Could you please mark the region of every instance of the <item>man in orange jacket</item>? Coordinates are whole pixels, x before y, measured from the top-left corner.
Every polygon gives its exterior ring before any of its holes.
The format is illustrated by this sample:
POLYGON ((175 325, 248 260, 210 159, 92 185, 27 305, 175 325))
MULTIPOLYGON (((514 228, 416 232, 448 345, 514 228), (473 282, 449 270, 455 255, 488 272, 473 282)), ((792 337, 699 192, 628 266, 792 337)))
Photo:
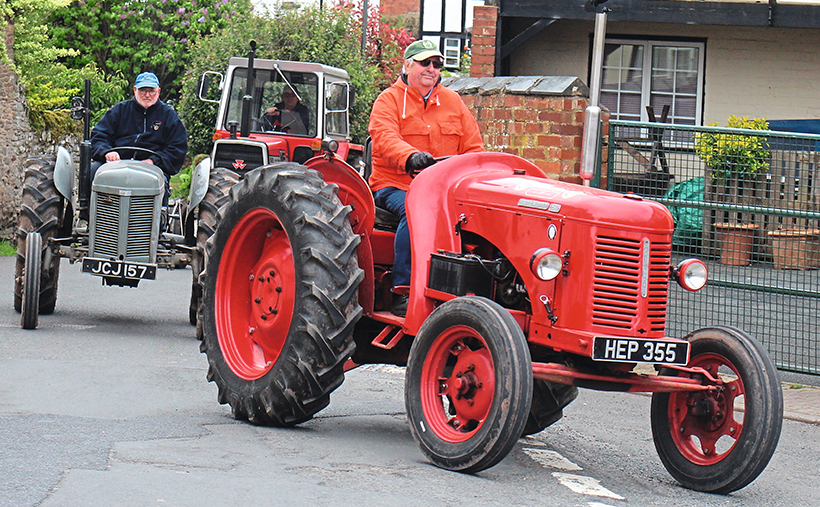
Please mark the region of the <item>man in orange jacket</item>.
MULTIPOLYGON (((405 213, 405 198, 414 173, 434 164, 436 157, 483 151, 483 141, 476 121, 457 93, 440 85, 443 56, 432 41, 418 40, 409 45, 405 51, 401 76, 393 85, 381 93, 373 105, 368 130, 372 139, 372 172, 369 181, 376 205, 401 217, 394 244, 393 286, 397 287, 410 285, 410 238, 405 213)), ((408 295, 393 293, 392 312, 399 316, 406 315, 408 295)))

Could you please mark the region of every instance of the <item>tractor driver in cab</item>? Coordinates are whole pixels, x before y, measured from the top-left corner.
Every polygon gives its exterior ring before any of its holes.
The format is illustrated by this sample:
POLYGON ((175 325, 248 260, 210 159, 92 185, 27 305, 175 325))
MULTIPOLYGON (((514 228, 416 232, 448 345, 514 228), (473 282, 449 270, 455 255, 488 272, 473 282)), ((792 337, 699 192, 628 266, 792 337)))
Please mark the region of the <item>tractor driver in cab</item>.
POLYGON ((158 157, 142 151, 134 151, 134 158, 159 167, 163 170, 166 182, 166 192, 162 204, 167 205, 170 194, 169 177, 179 172, 185 159, 188 147, 186 129, 175 111, 163 101, 159 100, 160 89, 158 77, 152 72, 144 72, 137 76, 133 90, 134 97, 116 104, 107 111, 91 132, 92 153, 91 180, 102 163, 120 160, 120 153, 116 151, 104 153, 112 148, 124 146, 132 146, 150 149, 158 154, 158 157))
POLYGON ((437 157, 483 151, 483 141, 477 122, 458 94, 440 85, 443 56, 432 41, 420 40, 412 43, 405 50, 401 75, 394 84, 380 94, 373 105, 369 126, 369 133, 372 139, 372 172, 369 181, 376 205, 400 217, 394 245, 393 290, 392 313, 402 317, 406 315, 409 294, 396 288, 409 286, 411 266, 410 236, 405 213, 405 197, 411 183, 413 174, 435 163, 437 157))
POLYGON ((310 117, 309 109, 300 100, 291 88, 285 87, 282 92, 281 97, 281 102, 277 103, 272 107, 268 108, 262 119, 262 129, 267 132, 270 131, 276 131, 299 135, 307 135, 309 127, 310 117))

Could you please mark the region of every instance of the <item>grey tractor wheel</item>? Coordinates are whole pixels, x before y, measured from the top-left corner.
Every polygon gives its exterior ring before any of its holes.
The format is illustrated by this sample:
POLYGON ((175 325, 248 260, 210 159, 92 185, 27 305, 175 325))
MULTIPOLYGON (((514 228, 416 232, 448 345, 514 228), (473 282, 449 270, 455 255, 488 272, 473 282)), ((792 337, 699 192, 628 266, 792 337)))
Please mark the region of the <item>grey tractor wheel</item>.
POLYGON ((27 236, 26 243, 25 266, 22 278, 23 292, 21 314, 21 326, 25 329, 29 330, 37 328, 39 311, 40 278, 42 263, 42 238, 38 232, 30 232, 27 236))
MULTIPOLYGON (((52 154, 38 158, 27 159, 24 174, 23 191, 17 233, 17 248, 14 290, 14 307, 17 312, 22 311, 23 293, 23 283, 22 274, 24 269, 26 256, 26 240, 29 232, 37 232, 41 235, 43 248, 48 250, 48 239, 57 236, 64 217, 65 209, 64 199, 58 192, 54 183, 54 166, 56 158, 52 154)), ((45 251, 43 257, 40 283, 39 314, 51 314, 55 310, 59 277, 60 256, 51 251, 45 251)))

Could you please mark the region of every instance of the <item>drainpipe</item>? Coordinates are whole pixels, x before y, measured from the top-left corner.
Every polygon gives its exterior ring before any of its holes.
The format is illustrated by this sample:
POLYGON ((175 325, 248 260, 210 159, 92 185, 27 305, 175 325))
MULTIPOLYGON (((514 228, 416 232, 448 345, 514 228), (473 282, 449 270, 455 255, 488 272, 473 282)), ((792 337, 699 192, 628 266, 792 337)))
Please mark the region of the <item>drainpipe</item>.
POLYGON ((585 109, 584 130, 582 146, 580 175, 583 181, 584 186, 590 186, 590 180, 594 178, 598 152, 598 143, 600 135, 600 129, 601 109, 599 105, 602 71, 604 42, 606 34, 606 21, 608 9, 598 6, 608 0, 592 0, 587 2, 586 9, 592 9, 596 11, 593 41, 593 57, 591 73, 589 106, 585 109))

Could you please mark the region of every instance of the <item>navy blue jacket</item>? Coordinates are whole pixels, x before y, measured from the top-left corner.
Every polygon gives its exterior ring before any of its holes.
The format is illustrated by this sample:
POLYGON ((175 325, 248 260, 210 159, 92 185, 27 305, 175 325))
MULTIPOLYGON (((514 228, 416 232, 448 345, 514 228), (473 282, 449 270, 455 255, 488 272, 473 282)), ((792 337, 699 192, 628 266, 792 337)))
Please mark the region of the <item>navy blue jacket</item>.
POLYGON ((124 150, 120 151, 120 156, 124 159, 133 157, 140 160, 151 158, 154 164, 163 169, 166 174, 171 175, 178 173, 182 166, 187 152, 187 131, 176 113, 170 106, 159 100, 148 109, 144 109, 134 97, 116 104, 106 112, 100 121, 92 130, 91 136, 92 150, 92 159, 104 162, 105 158, 103 154, 112 147, 127 146, 135 146, 149 149, 158 153, 161 159, 144 152, 130 153, 124 150))

